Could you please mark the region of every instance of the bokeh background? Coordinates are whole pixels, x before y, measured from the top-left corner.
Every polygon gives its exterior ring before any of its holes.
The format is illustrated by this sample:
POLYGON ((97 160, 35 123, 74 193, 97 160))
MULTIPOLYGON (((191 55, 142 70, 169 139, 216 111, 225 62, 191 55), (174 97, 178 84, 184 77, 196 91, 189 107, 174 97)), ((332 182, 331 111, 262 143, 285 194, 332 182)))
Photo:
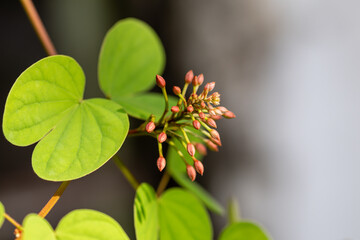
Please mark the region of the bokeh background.
MULTIPOLYGON (((210 154, 205 160, 206 173, 199 181, 224 205, 232 196, 238 200, 242 217, 260 222, 276 240, 316 240, 321 239, 360 240, 360 127, 360 80, 359 58, 360 54, 360 2, 353 0, 336 1, 328 0, 199 0, 195 1, 137 0, 36 0, 35 4, 59 53, 73 56, 84 69, 87 77, 86 97, 102 96, 97 83, 97 59, 102 40, 107 30, 119 19, 131 16, 144 20, 156 30, 164 44, 167 54, 167 64, 164 76, 171 85, 179 83, 187 70, 192 69, 197 73, 204 73, 206 81, 217 81, 216 89, 222 94, 222 103, 237 114, 237 119, 219 122, 223 145, 220 152, 210 154)), ((90 208, 105 212, 115 218, 134 240, 132 209, 134 191, 110 161, 95 173, 71 183, 59 203, 47 217, 54 227, 60 218, 75 208, 90 208)), ((38 212, 56 190, 59 184, 40 180, 31 170, 31 154, 33 147, 18 148, 9 143, 0 135, 0 198, 10 215, 20 222, 27 213, 38 212)), ((0 67, 1 81, 0 108, 2 113, 8 91, 18 75, 30 65, 46 55, 18 1, 0 1, 0 67)), ((128 139, 121 150, 126 163, 139 180, 157 184, 161 176, 156 169, 156 143, 149 138, 128 139)), ((12 239, 13 226, 6 222, 0 232, 0 240, 12 239)), ((216 237, 226 222, 225 218, 213 215, 216 237)), ((134 120, 132 128, 139 123, 134 120)))

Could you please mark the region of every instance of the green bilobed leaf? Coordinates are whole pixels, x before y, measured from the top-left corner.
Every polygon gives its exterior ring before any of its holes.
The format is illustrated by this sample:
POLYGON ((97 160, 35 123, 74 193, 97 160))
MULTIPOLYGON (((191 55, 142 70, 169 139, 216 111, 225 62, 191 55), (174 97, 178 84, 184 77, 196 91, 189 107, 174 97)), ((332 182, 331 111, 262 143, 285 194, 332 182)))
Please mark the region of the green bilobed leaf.
POLYGON ((5 209, 2 203, 0 201, 0 228, 1 228, 3 224, 5 219, 4 220, 5 209))
POLYGON ((238 222, 232 224, 224 229, 219 238, 219 240, 268 240, 270 239, 261 228, 257 225, 253 223, 249 222, 238 222))
POLYGON ((109 216, 103 213, 93 210, 82 209, 80 210, 75 210, 66 215, 59 223, 56 229, 56 236, 58 240, 107 240, 111 239, 122 240, 129 240, 129 238, 124 231, 120 225, 113 219, 109 216))
POLYGON ((149 184, 143 183, 138 188, 136 194, 134 205, 134 221, 136 236, 136 240, 158 240, 158 230, 159 226, 158 221, 158 208, 157 203, 156 194, 153 188, 149 184))
MULTIPOLYGON (((171 174, 174 180, 181 186, 187 189, 193 193, 212 211, 219 214, 224 214, 224 208, 219 204, 217 200, 212 197, 206 190, 197 183, 190 180, 186 174, 186 168, 184 163, 173 147, 170 147, 166 158, 168 163, 167 167, 171 174)), ((184 148, 178 141, 174 140, 175 144, 182 150, 183 154, 187 159, 188 163, 191 164, 192 160, 189 155, 184 148)), ((201 160, 201 156, 196 155, 197 159, 201 160)))
POLYGON ((119 105, 109 100, 101 99, 91 99, 85 101, 73 111, 71 115, 61 121, 57 127, 37 145, 33 153, 32 162, 34 170, 39 176, 47 180, 62 181, 69 180, 81 177, 94 171, 100 167, 105 163, 117 152, 125 139, 129 126, 127 117, 119 105))
POLYGON ((23 226, 24 230, 22 235, 22 239, 25 240, 56 240, 56 238, 53 230, 51 226, 47 221, 36 214, 31 214, 27 215, 23 222, 23 226))
POLYGON ((10 92, 6 103, 3 122, 4 135, 10 142, 16 145, 25 146, 41 140, 34 149, 32 160, 33 170, 43 179, 55 181, 63 181, 76 179, 95 171, 107 161, 118 151, 126 137, 129 127, 128 118, 121 106, 111 100, 99 99, 82 100, 85 78, 82 69, 75 60, 67 56, 57 55, 40 60, 24 71, 16 81, 10 92))
MULTIPOLYGON (((144 120, 148 119, 151 114, 154 114, 156 119, 160 119, 160 118, 163 113, 165 105, 164 98, 162 94, 156 93, 145 93, 138 95, 134 96, 122 97, 114 97, 113 100, 120 104, 130 116, 140 119, 144 120)), ((177 104, 177 100, 174 96, 169 96, 169 107, 173 106, 177 104)))
POLYGON ((165 63, 165 55, 162 43, 152 28, 143 21, 132 18, 127 18, 118 22, 110 29, 106 35, 100 52, 98 69, 99 79, 99 83, 102 90, 108 97, 112 98, 116 96, 123 96, 147 90, 154 86, 155 82, 155 75, 162 73, 165 63))
POLYGON ((201 203, 195 196, 188 192, 178 188, 172 188, 164 193, 159 200, 159 213, 160 235, 160 240, 184 240, 182 239, 191 240, 212 240, 212 229, 209 216, 204 207, 201 203))
POLYGON ((14 145, 25 146, 32 144, 38 141, 53 128, 65 115, 69 114, 70 109, 81 101, 83 94, 85 83, 85 77, 81 68, 74 59, 66 56, 51 56, 43 59, 37 62, 24 71, 15 82, 8 96, 5 107, 3 121, 3 129, 5 137, 14 145))

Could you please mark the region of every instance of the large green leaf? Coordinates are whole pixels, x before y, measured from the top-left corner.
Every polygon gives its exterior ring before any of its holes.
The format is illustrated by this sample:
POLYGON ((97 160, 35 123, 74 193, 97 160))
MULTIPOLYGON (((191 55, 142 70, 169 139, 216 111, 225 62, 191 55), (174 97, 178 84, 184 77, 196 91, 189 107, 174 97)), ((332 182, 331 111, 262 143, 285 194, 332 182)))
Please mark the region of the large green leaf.
MULTIPOLYGON (((129 115, 136 118, 146 120, 152 113, 156 119, 160 119, 160 118, 163 113, 165 106, 164 98, 162 94, 156 93, 143 93, 138 95, 121 97, 116 96, 112 99, 121 105, 129 115)), ((176 105, 178 99, 172 96, 169 96, 169 107, 176 105)))
POLYGON ((156 194, 153 188, 147 183, 143 183, 138 187, 134 203, 134 222, 137 240, 158 240, 158 211, 156 194))
POLYGON ((73 211, 66 215, 59 223, 56 229, 56 235, 58 240, 95 240, 107 240, 111 239, 124 240, 129 240, 129 238, 124 231, 120 225, 113 219, 109 216, 103 213, 94 210, 82 209, 73 211))
MULTIPOLYGON (((176 182, 181 186, 187 189, 193 193, 211 210, 216 213, 220 214, 224 214, 224 208, 219 204, 217 200, 210 195, 206 190, 197 183, 191 181, 188 177, 186 173, 186 168, 184 163, 173 147, 168 149, 167 159, 166 157, 168 163, 167 167, 171 175, 176 182)), ((178 141, 174 140, 174 141, 177 146, 182 152, 189 164, 193 161, 184 148, 178 141)), ((197 155, 195 156, 199 159, 201 159, 201 156, 197 155)))
POLYGON ((25 218, 23 222, 24 232, 23 230, 22 239, 25 240, 56 240, 55 234, 51 226, 47 221, 36 214, 30 214, 25 217, 25 218))
POLYGON ((4 220, 5 209, 2 203, 0 201, 0 229, 2 227, 4 220))
POLYGON ((209 216, 201 202, 194 196, 188 192, 178 188, 172 188, 164 193, 159 200, 159 213, 160 235, 160 240, 169 240, 167 239, 176 240, 212 240, 212 229, 209 216))
POLYGON ((95 171, 107 161, 118 151, 126 137, 129 126, 127 115, 121 107, 113 101, 102 99, 95 99, 83 100, 82 97, 84 89, 85 79, 82 69, 75 60, 67 56, 58 55, 42 59, 23 72, 12 87, 6 102, 3 123, 4 136, 13 144, 23 146, 29 145, 41 140, 34 149, 32 160, 33 167, 38 176, 46 180, 61 181, 76 179, 95 171))
POLYGON ((270 239, 261 228, 257 225, 251 222, 247 222, 243 221, 244 222, 240 222, 234 223, 224 229, 219 238, 219 240, 268 240, 270 239))
POLYGON ((103 42, 99 58, 98 72, 99 76, 99 83, 102 90, 108 97, 112 98, 116 96, 130 95, 134 93, 147 90, 154 86, 156 74, 161 74, 164 68, 165 60, 165 54, 161 42, 156 34, 149 25, 140 20, 132 18, 128 18, 119 21, 109 30, 103 42))

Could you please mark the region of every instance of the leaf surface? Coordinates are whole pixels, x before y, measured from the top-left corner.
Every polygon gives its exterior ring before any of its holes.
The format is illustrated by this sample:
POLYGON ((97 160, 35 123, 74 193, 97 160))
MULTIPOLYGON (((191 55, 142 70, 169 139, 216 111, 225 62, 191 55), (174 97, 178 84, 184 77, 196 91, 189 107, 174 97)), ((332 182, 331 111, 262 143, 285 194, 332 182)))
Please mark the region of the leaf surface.
POLYGON ((271 239, 265 234, 261 227, 256 224, 255 223, 242 221, 242 222, 233 223, 224 229, 219 238, 219 240, 267 240, 271 239))
POLYGON ((158 208, 157 203, 156 194, 153 188, 147 183, 143 183, 138 187, 135 198, 134 207, 134 221, 136 236, 136 240, 158 240, 158 230, 159 226, 158 221, 158 208))
POLYGON ((36 214, 30 214, 25 217, 23 224, 24 230, 22 234, 22 239, 25 240, 56 240, 55 234, 51 226, 47 221, 36 214))
POLYGON ((0 228, 1 228, 4 222, 5 218, 4 219, 5 210, 4 206, 0 201, 0 228))
POLYGON ((108 97, 112 98, 118 96, 122 96, 129 95, 143 91, 148 90, 154 86, 156 74, 161 74, 164 68, 165 62, 165 53, 161 42, 157 35, 151 27, 144 22, 140 20, 132 18, 128 18, 119 21, 110 29, 106 35, 101 48, 98 67, 99 83, 102 90, 108 97))
POLYGON ((159 200, 159 213, 160 235, 160 240, 181 240, 185 239, 190 240, 212 240, 212 229, 209 216, 201 202, 192 194, 179 188, 173 188, 166 191, 159 200))

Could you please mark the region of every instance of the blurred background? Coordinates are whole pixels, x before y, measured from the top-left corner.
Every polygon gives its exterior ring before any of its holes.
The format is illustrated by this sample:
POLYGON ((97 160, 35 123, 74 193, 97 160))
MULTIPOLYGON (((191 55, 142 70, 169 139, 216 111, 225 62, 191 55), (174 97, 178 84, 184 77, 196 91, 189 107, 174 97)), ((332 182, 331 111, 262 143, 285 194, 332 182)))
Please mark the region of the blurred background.
MULTIPOLYGON (((35 4, 59 53, 73 56, 83 68, 87 77, 85 98, 102 96, 97 83, 97 60, 102 40, 107 30, 119 19, 131 16, 139 18, 150 24, 160 36, 167 52, 167 64, 164 76, 170 85, 179 84, 187 70, 192 69, 197 73, 204 73, 206 82, 216 81, 216 88, 222 95, 222 104, 232 110, 238 117, 234 120, 223 121, 218 124, 224 145, 219 153, 211 153, 205 160, 206 174, 198 179, 224 206, 232 196, 238 199, 242 217, 260 222, 276 240, 313 240, 317 239, 360 240, 360 126, 360 80, 359 58, 360 54, 360 2, 353 0, 338 1, 320 0, 221 0, 174 1, 158 0, 147 1, 133 0, 50 0, 35 0, 35 4)), ((90 208, 105 212, 115 218, 134 240, 132 209, 134 192, 111 161, 91 175, 71 183, 59 203, 47 217, 54 227, 61 217, 75 208, 90 208)), ((27 213, 39 211, 60 184, 40 180, 33 172, 31 166, 31 154, 33 146, 22 148, 13 146, 0 134, 0 198, 9 214, 21 222, 27 213)), ((19 74, 32 64, 46 55, 18 1, 1 1, 0 6, 0 66, 1 80, 0 109, 2 113, 8 92, 19 74)), ((120 152, 126 164, 139 180, 157 184, 161 176, 156 168, 156 142, 146 138, 126 140, 120 152)), ((0 239, 12 239, 13 228, 7 221, 0 232, 0 239)), ((215 226, 214 231, 216 237, 226 222, 224 217, 212 215, 215 226)), ((135 128, 139 122, 133 121, 131 126, 135 128)))

